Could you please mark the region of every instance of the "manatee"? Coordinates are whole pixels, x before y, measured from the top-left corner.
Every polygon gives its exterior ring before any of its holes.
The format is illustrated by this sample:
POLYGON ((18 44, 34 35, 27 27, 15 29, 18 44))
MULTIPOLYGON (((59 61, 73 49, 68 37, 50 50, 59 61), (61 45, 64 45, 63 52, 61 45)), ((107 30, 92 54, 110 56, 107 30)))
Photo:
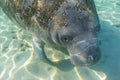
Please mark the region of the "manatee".
POLYGON ((41 60, 42 61, 49 64, 54 65, 55 65, 56 62, 54 62, 48 59, 46 55, 44 50, 44 46, 47 45, 50 47, 60 51, 65 54, 69 55, 69 59, 63 60, 64 61, 69 62, 73 65, 78 66, 87 66, 92 65, 96 63, 100 60, 101 56, 101 53, 99 45, 100 45, 100 42, 97 37, 100 30, 100 26, 99 21, 94 2, 93 0, 0 0, 0 6, 7 16, 17 25, 27 31, 28 31, 33 34, 33 46, 35 51, 41 60))

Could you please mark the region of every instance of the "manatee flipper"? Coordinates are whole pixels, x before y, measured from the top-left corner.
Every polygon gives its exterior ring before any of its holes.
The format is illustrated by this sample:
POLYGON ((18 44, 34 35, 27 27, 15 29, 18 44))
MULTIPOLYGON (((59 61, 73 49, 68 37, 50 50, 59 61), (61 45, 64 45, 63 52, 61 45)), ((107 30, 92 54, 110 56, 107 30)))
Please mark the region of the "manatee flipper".
POLYGON ((71 63, 69 59, 67 59, 59 61, 52 62, 52 61, 48 59, 44 51, 44 43, 41 41, 37 41, 37 39, 33 39, 33 46, 36 56, 37 57, 42 61, 53 66, 58 68, 59 69, 63 71, 68 71, 72 69, 73 69, 74 65, 72 64, 71 63))
POLYGON ((45 54, 44 49, 44 43, 42 41, 38 41, 35 37, 33 40, 33 46, 36 56, 37 57, 42 61, 51 65, 53 65, 53 63, 49 60, 45 54))
POLYGON ((55 67, 56 67, 60 70, 64 71, 68 71, 74 68, 75 66, 71 63, 70 59, 67 59, 63 60, 57 61, 53 63, 55 67))

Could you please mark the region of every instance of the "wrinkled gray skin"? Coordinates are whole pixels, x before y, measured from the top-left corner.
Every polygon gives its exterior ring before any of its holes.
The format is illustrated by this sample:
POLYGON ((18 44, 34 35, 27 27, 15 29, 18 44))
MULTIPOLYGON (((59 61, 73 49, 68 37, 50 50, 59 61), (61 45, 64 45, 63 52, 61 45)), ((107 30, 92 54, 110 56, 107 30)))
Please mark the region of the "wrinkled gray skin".
POLYGON ((36 52, 42 61, 55 65, 55 62, 51 62, 46 56, 44 52, 44 46, 45 44, 48 45, 53 48, 61 51, 64 53, 69 55, 70 56, 70 60, 73 65, 79 66, 92 65, 96 63, 100 59, 101 55, 100 53, 99 42, 97 39, 97 34, 99 31, 100 27, 98 17, 93 0, 0 0, 0 5, 3 10, 9 18, 13 21, 19 26, 26 30, 30 31, 35 37, 36 35, 36 39, 33 40, 33 45, 36 52))

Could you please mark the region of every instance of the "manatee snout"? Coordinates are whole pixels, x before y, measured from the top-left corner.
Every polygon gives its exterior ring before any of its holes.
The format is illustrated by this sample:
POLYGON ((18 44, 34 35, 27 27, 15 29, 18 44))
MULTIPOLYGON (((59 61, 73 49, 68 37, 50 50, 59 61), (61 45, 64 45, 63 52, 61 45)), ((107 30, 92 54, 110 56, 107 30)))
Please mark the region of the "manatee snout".
POLYGON ((96 63, 100 60, 101 56, 100 47, 99 49, 100 42, 96 39, 95 38, 90 40, 85 40, 77 41, 73 42, 71 46, 69 46, 68 50, 71 58, 71 62, 75 65, 80 66, 88 65, 92 65, 96 63))

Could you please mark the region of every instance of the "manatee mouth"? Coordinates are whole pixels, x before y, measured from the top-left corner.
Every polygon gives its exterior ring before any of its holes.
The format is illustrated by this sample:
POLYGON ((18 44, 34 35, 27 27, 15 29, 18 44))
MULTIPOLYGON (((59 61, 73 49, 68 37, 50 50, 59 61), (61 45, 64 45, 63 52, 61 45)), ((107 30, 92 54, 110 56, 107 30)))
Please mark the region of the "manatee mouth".
POLYGON ((80 66, 78 65, 83 66, 88 66, 96 64, 100 59, 101 57, 99 48, 98 48, 95 50, 87 48, 90 49, 85 51, 86 52, 77 53, 74 55, 69 56, 71 57, 71 62, 75 65, 77 65, 80 66))
POLYGON ((93 40, 87 41, 84 40, 76 42, 76 44, 72 45, 69 50, 70 58, 72 64, 79 66, 86 66, 87 64, 87 66, 95 64, 100 60, 101 56, 101 54, 99 46, 96 41, 96 39, 91 39, 93 40))

